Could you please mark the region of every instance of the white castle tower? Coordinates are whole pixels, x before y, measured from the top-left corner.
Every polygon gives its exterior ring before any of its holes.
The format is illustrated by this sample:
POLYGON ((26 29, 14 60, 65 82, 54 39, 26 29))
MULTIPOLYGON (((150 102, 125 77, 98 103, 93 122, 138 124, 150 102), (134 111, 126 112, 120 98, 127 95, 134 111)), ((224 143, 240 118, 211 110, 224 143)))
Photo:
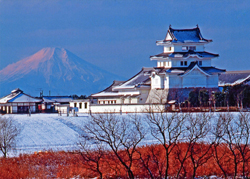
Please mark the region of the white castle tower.
POLYGON ((161 70, 151 75, 151 89, 186 88, 202 87, 207 88, 218 88, 218 76, 220 73, 225 71, 211 66, 211 60, 219 56, 220 55, 207 52, 205 50, 205 45, 213 41, 212 40, 204 39, 197 24, 197 27, 192 29, 173 29, 170 25, 167 34, 164 40, 157 41, 156 44, 162 46, 163 46, 163 53, 156 55, 150 57, 151 60, 157 60, 157 68, 161 70))

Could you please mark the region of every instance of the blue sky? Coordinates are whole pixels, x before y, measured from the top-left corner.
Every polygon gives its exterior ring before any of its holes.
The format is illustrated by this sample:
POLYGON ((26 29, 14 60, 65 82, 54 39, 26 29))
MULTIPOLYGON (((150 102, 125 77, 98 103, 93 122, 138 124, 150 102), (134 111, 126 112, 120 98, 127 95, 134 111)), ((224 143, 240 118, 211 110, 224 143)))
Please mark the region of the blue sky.
POLYGON ((59 0, 27 0, 23 1, 11 0, 0 0, 0 69, 34 53, 45 47, 62 47, 67 49, 83 59, 104 69, 127 78, 131 77, 143 67, 157 66, 155 61, 150 61, 149 56, 157 54, 162 52, 162 47, 156 46, 155 42, 164 38, 170 24, 175 28, 194 28, 198 23, 204 38, 211 39, 214 41, 208 45, 205 50, 213 53, 217 53, 221 56, 213 60, 213 65, 219 68, 230 70, 250 70, 250 1, 248 0, 178 0, 116 0, 75 0, 71 1, 59 0))

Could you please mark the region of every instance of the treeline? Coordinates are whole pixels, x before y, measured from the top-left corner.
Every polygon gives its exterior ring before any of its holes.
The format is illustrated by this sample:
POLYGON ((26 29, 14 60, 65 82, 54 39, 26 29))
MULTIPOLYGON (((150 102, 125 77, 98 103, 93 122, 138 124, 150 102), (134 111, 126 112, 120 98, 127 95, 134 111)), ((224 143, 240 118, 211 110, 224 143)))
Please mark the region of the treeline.
POLYGON ((82 134, 78 144, 80 150, 72 152, 46 152, 30 155, 21 155, 15 158, 1 158, 0 163, 0 178, 96 178, 190 178, 212 176, 227 178, 234 178, 239 177, 246 178, 250 177, 250 113, 221 113, 217 115, 209 113, 156 113, 149 109, 147 114, 140 115, 136 114, 126 115, 105 114, 93 115, 90 120, 86 122, 82 128, 82 134))
POLYGON ((188 103, 193 107, 206 107, 210 106, 223 107, 235 106, 239 108, 245 108, 250 107, 250 86, 248 85, 240 84, 242 85, 228 86, 224 86, 222 91, 216 91, 216 92, 205 90, 207 89, 198 89, 198 88, 190 92, 188 100, 185 102, 187 107, 188 103))

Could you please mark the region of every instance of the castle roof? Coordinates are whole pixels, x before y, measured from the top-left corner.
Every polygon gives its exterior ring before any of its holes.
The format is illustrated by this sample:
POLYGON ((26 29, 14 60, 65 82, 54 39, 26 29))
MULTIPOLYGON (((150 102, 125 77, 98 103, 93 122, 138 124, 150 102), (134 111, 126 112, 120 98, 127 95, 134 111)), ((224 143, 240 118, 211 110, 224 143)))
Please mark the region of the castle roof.
MULTIPOLYGON (((168 32, 169 36, 173 39, 170 41, 175 42, 183 42, 181 43, 190 42, 210 42, 213 40, 210 40, 203 38, 202 33, 201 35, 200 28, 199 29, 198 24, 196 28, 188 29, 173 29, 170 24, 169 30, 168 28, 168 32)), ((166 35, 166 39, 165 37, 164 41, 169 41, 166 35)))
POLYGON ((143 85, 147 85, 145 84, 149 81, 149 77, 152 71, 156 70, 152 67, 153 68, 142 68, 142 70, 131 78, 123 83, 123 84, 120 85, 115 87, 114 90, 125 88, 130 88, 141 87, 143 85))
POLYGON ((118 91, 121 89, 128 89, 141 88, 146 87, 146 88, 150 87, 150 76, 152 71, 155 71, 155 68, 142 68, 142 70, 131 78, 126 81, 114 81, 113 84, 104 90, 98 93, 90 95, 93 97, 110 96, 135 96, 141 94, 137 91, 129 91, 131 92, 118 91))
POLYGON ((168 58, 166 57, 173 58, 187 58, 191 56, 196 56, 200 58, 214 58, 219 56, 218 54, 214 54, 209 52, 203 51, 205 52, 196 52, 192 50, 190 50, 186 52, 174 52, 166 53, 162 53, 152 56, 149 57, 152 58, 157 57, 168 58))

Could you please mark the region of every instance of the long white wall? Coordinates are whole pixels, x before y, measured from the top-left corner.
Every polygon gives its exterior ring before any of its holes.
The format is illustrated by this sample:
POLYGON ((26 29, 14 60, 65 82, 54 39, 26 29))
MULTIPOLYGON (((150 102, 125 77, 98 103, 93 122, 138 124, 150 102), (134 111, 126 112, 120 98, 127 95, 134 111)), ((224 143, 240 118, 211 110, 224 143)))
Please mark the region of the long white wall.
POLYGON ((89 109, 90 109, 91 113, 105 113, 109 112, 120 113, 126 113, 141 112, 145 112, 150 109, 154 109, 155 112, 160 111, 161 109, 161 111, 165 109, 165 105, 156 105, 158 106, 146 104, 142 105, 128 104, 124 104, 122 105, 91 105, 89 109))

